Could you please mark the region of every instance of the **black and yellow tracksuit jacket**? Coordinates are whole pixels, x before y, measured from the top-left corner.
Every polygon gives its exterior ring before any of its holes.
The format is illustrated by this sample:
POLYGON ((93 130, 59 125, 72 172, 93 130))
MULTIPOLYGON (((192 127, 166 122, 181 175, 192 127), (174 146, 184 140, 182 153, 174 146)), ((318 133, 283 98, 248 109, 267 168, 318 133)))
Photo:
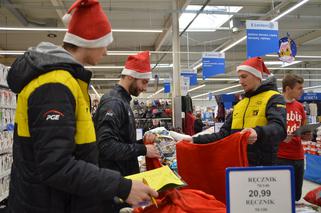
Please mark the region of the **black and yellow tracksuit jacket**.
POLYGON ((248 146, 248 158, 250 166, 263 166, 274 165, 276 160, 279 143, 285 139, 286 135, 286 114, 285 101, 282 95, 279 94, 276 90, 276 83, 271 79, 262 84, 256 91, 252 92, 246 93, 244 98, 239 103, 234 106, 233 113, 227 116, 226 120, 219 132, 207 135, 203 135, 193 138, 194 143, 198 143, 200 144, 213 142, 223 138, 233 133, 240 131, 245 128, 253 128, 257 134, 257 141, 253 144, 248 146))
POLYGON ((36 48, 32 48, 14 62, 10 70, 7 78, 10 89, 18 95, 16 112, 13 151, 13 162, 12 166, 8 208, 10 213, 102 213, 102 203, 117 196, 125 200, 131 190, 131 181, 123 178, 118 172, 105 169, 101 169, 96 166, 98 157, 95 132, 90 113, 90 102, 87 90, 91 76, 91 72, 85 70, 83 66, 76 62, 68 52, 50 43, 40 43, 36 48))

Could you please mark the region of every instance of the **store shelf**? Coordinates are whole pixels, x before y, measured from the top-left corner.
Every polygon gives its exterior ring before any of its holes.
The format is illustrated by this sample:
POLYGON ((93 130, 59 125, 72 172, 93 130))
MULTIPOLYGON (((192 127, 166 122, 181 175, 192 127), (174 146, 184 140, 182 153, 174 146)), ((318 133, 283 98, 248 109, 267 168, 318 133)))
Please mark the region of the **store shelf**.
POLYGON ((7 89, 8 89, 10 88, 6 85, 4 85, 0 84, 0 88, 7 89))
POLYGON ((16 109, 16 107, 14 106, 12 106, 0 105, 0 108, 5 109, 16 109))
POLYGON ((9 169, 5 171, 1 173, 0 174, 0 179, 9 175, 10 175, 11 169, 9 169))
POLYGON ((4 200, 4 199, 8 197, 9 193, 9 191, 5 191, 0 197, 0 202, 4 200))
POLYGON ((12 148, 8 148, 6 149, 0 150, 0 155, 6 153, 12 153, 12 148))

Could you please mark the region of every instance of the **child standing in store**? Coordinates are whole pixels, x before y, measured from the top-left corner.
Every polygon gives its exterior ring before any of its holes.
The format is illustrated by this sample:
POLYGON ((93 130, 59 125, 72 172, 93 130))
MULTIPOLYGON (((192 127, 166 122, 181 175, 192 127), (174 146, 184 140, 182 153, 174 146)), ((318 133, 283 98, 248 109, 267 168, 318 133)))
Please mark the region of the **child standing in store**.
POLYGON ((295 181, 295 197, 296 201, 300 200, 302 192, 302 188, 304 172, 304 152, 303 147, 301 143, 301 139, 308 139, 309 136, 311 136, 311 132, 307 132, 300 136, 293 135, 293 132, 306 123, 306 116, 303 105, 298 101, 303 93, 303 87, 304 79, 301 77, 294 74, 289 74, 284 77, 282 83, 283 91, 283 95, 285 99, 286 103, 287 117, 287 137, 279 146, 277 164, 280 165, 291 165, 294 167, 295 181))

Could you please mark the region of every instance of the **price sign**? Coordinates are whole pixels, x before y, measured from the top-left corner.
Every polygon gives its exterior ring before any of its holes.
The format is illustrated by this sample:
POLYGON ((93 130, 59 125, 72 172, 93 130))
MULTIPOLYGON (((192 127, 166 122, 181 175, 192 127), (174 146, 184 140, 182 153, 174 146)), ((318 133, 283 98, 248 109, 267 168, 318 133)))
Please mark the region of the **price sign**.
POLYGON ((293 166, 270 166, 268 167, 258 167, 236 168, 227 168, 226 172, 227 206, 227 213, 274 213, 278 212, 287 213, 295 213, 294 192, 294 183, 293 166))

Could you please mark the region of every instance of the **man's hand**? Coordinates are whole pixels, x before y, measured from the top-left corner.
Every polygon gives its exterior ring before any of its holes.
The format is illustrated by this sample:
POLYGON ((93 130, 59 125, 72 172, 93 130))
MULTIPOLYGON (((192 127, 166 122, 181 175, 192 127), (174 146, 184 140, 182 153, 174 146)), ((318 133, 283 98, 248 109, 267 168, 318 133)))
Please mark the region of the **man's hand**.
POLYGON ((257 135, 256 131, 252 128, 246 128, 244 129, 239 133, 244 134, 247 132, 250 132, 250 134, 248 138, 248 144, 254 144, 257 140, 257 135))
POLYGON ((154 190, 149 187, 142 182, 133 180, 132 183, 132 185, 130 193, 127 199, 126 198, 126 202, 134 207, 137 207, 141 205, 141 203, 143 203, 150 202, 151 198, 151 196, 154 197, 158 197, 158 193, 154 190))
POLYGON ((149 145, 145 145, 146 149, 146 157, 151 158, 159 158, 160 156, 160 155, 157 149, 154 144, 147 144, 149 145))
POLYGON ((152 133, 147 133, 149 134, 145 134, 144 137, 144 142, 150 143, 154 143, 155 139, 156 139, 156 135, 152 133))
POLYGON ((175 132, 174 131, 170 131, 171 138, 172 137, 176 140, 174 141, 179 141, 183 140, 191 142, 193 142, 193 138, 189 135, 187 135, 175 132))

